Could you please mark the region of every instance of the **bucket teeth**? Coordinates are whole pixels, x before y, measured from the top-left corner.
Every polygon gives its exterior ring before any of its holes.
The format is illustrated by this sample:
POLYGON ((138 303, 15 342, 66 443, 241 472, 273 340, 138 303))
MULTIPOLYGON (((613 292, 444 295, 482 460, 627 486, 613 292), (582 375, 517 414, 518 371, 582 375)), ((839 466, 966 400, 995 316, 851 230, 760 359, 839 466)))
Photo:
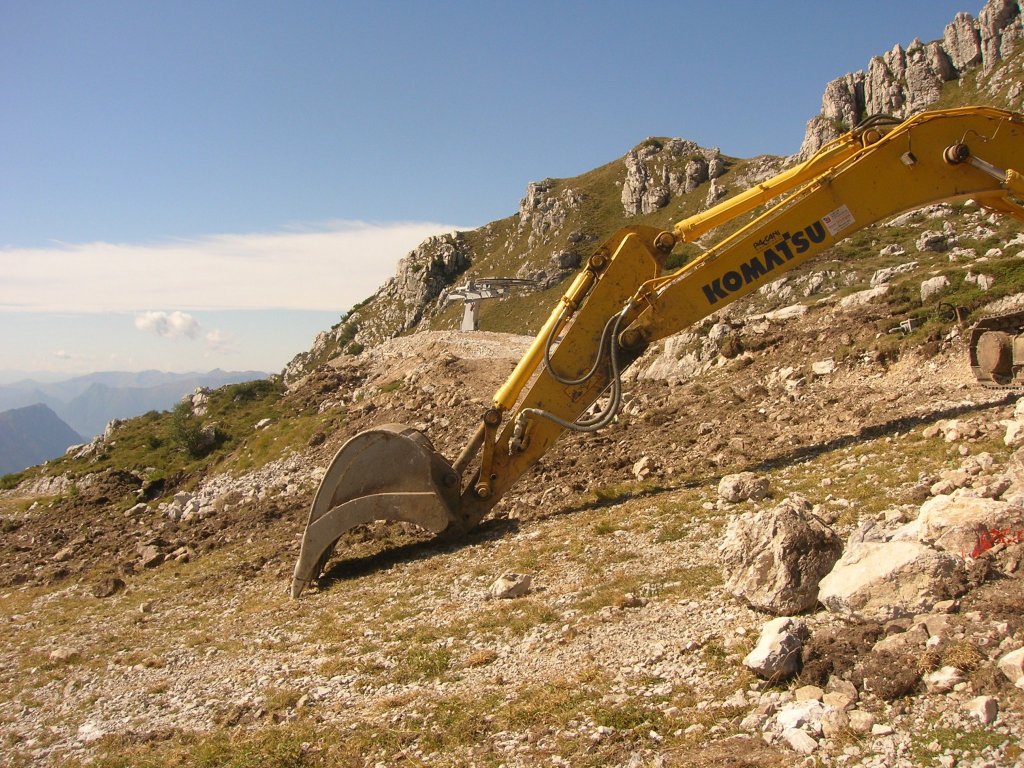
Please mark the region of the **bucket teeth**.
POLYGON ((423 433, 401 425, 386 425, 359 434, 347 441, 335 456, 327 470, 312 504, 290 590, 292 597, 298 597, 304 589, 319 577, 339 537, 350 528, 376 520, 409 522, 434 533, 443 532, 457 517, 459 490, 458 477, 448 462, 435 451, 423 433))

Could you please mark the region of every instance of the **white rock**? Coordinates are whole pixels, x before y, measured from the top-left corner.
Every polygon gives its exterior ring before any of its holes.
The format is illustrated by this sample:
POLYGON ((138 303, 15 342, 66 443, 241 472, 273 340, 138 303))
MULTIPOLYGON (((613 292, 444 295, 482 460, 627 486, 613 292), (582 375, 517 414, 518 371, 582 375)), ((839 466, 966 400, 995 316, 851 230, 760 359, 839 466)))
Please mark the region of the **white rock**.
POLYGON ((795 304, 766 313, 764 316, 767 319, 775 321, 783 321, 802 316, 807 313, 807 306, 802 304, 795 304))
POLYGON ((1011 682, 1015 684, 1024 679, 1024 648, 1020 648, 1006 654, 1000 658, 997 664, 999 669, 1011 682))
POLYGON ((781 681, 791 678, 799 669, 801 647, 808 634, 807 626, 801 620, 790 617, 780 617, 767 622, 763 627, 757 645, 744 659, 742 663, 761 678, 776 681, 781 681))
MULTIPOLYGON (((874 287, 888 283, 894 277, 911 271, 917 267, 917 261, 912 261, 896 266, 877 270, 871 278, 870 285, 874 287)), ((882 250, 882 255, 901 255, 904 251, 897 246, 899 253, 893 253, 890 246, 882 250), (889 249, 889 253, 885 252, 889 249)))
POLYGON ((775 715, 776 724, 783 729, 804 728, 809 728, 816 731, 820 730, 820 720, 830 709, 816 699, 806 699, 785 704, 775 715))
POLYGON ((1004 444, 1010 447, 1019 447, 1024 445, 1024 423, 1015 419, 1004 422, 1006 429, 1003 440, 1004 444))
POLYGON ((86 744, 92 744, 105 736, 107 732, 98 725, 94 723, 88 722, 80 726, 77 731, 78 740, 86 744))
POLYGON ((950 285, 948 278, 941 275, 929 279, 922 282, 920 288, 920 293, 922 302, 926 302, 935 297, 943 293, 950 285))
POLYGON ((947 693, 952 690, 958 683, 963 682, 963 675, 961 671, 955 667, 949 666, 945 666, 924 676, 924 680, 927 690, 931 693, 947 693))
POLYGON ((959 555, 970 554, 978 542, 979 531, 996 528, 1016 530, 1024 527, 1024 508, 994 499, 959 496, 939 495, 925 502, 921 507, 919 517, 921 541, 948 552, 959 555))
POLYGON ((984 725, 990 725, 995 721, 999 711, 998 700, 991 696, 980 696, 970 700, 964 704, 964 710, 977 719, 984 725))
POLYGON ((842 552, 842 542, 833 530, 812 513, 812 505, 805 499, 796 496, 786 499, 772 509, 745 513, 730 520, 720 545, 725 586, 728 591, 758 609, 778 615, 790 615, 811 609, 818 603, 817 584, 832 568, 842 552))
POLYGON ((723 476, 719 484, 718 489, 719 497, 730 503, 737 503, 747 500, 761 500, 767 495, 768 487, 767 480, 756 475, 752 472, 742 472, 723 476))
POLYGON ((912 541, 862 541, 849 545, 835 567, 819 584, 819 601, 832 613, 872 620, 884 620, 926 612, 936 603, 950 597, 950 586, 956 583, 964 567, 959 558, 912 541))
POLYGON ((873 288, 851 294, 841 299, 838 304, 840 309, 847 309, 861 307, 883 296, 888 292, 889 288, 888 284, 884 284, 873 288))
POLYGON ((830 358, 812 363, 812 373, 817 376, 826 376, 836 371, 837 365, 834 359, 830 358))
POLYGON ((812 754, 818 747, 818 742, 804 731, 797 728, 788 728, 783 731, 782 738, 793 750, 802 754, 812 754))
POLYGON ((861 710, 854 710, 848 713, 850 727, 853 732, 861 734, 865 734, 870 732, 876 723, 876 718, 872 713, 861 710))
POLYGON ((496 599, 508 599, 520 597, 529 593, 532 583, 532 577, 527 574, 521 574, 509 573, 501 576, 492 583, 488 593, 491 598, 496 599))

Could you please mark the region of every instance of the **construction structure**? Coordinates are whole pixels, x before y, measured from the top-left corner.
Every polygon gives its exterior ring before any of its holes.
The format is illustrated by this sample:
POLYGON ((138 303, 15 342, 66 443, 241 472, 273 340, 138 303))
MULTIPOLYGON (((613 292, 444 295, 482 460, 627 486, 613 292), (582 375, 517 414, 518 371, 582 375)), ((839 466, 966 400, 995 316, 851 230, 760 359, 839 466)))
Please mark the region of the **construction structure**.
POLYGON ((464 312, 460 331, 475 331, 479 329, 479 322, 480 302, 485 299, 505 298, 513 287, 536 287, 537 281, 528 279, 491 277, 487 278, 471 279, 465 285, 454 288, 447 296, 446 301, 464 300, 464 312))

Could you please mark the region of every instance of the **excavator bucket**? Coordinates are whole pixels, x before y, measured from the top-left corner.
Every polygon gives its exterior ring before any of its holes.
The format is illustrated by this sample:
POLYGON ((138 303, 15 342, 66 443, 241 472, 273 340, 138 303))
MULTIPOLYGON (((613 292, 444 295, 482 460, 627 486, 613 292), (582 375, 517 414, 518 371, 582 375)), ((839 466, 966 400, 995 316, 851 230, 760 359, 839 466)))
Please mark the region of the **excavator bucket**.
POLYGON ((335 456, 328 468, 312 504, 291 586, 291 597, 298 597, 304 589, 319 577, 341 535, 355 526, 377 520, 408 522, 435 533, 440 533, 456 520, 460 488, 460 477, 420 431, 401 425, 389 424, 361 433, 348 440, 335 456))

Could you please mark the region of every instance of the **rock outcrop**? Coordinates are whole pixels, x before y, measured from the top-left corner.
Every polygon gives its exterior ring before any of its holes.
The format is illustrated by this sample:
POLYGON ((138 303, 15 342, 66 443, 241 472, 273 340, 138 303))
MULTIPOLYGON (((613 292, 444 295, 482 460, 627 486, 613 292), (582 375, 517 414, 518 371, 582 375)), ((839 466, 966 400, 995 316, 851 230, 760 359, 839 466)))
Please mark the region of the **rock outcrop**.
POLYGON ((870 61, 866 70, 845 75, 828 83, 823 94, 821 113, 810 120, 799 153, 801 160, 809 157, 825 144, 855 126, 864 116, 887 114, 903 118, 928 107, 939 99, 944 83, 960 78, 967 72, 978 67, 987 73, 1012 52, 1016 43, 1022 36, 1021 4, 1016 0, 989 0, 975 20, 968 13, 960 13, 947 25, 943 39, 925 43, 915 38, 905 50, 900 44, 870 61))
POLYGON ((628 153, 625 158, 626 176, 623 182, 621 198, 624 211, 627 215, 634 215, 652 213, 666 206, 673 197, 691 193, 704 183, 718 178, 726 171, 726 163, 718 148, 704 149, 693 142, 675 138, 665 140, 649 138, 628 153))

